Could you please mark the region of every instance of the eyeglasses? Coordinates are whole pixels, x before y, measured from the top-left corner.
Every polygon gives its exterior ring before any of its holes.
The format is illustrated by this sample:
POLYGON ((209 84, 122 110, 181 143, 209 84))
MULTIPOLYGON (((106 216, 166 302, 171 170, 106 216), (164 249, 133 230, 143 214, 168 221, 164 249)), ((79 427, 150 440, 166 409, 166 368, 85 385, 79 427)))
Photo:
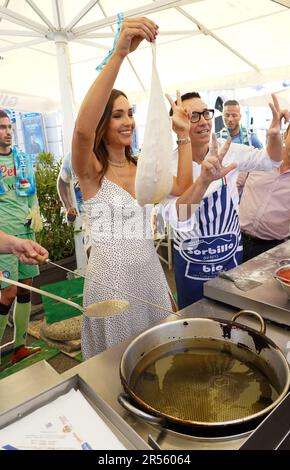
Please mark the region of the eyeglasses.
POLYGON ((210 120, 213 118, 214 114, 214 110, 212 109, 207 109, 202 112, 198 112, 196 111, 192 112, 190 121, 192 122, 190 123, 195 123, 200 121, 201 115, 206 120, 210 120))

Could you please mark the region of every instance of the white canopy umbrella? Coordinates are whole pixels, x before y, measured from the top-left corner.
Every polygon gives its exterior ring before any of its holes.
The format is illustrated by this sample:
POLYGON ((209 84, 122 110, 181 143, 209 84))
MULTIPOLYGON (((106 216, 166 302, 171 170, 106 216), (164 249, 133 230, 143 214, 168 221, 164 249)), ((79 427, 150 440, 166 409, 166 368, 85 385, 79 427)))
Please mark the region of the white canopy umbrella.
MULTIPOLYGON (((177 88, 183 91, 198 90, 219 90, 260 84, 273 80, 285 80, 290 78, 289 51, 289 35, 290 13, 288 1, 278 2, 265 0, 134 0, 134 9, 130 0, 0 0, 0 91, 1 106, 25 110, 24 95, 31 97, 31 110, 41 110, 41 96, 47 100, 45 112, 51 110, 49 103, 64 114, 64 150, 69 152, 75 111, 97 74, 95 69, 111 48, 116 29, 117 12, 123 12, 125 16, 148 16, 158 23, 160 32, 157 42, 157 56, 161 82, 165 91, 174 93, 177 88), (39 107, 34 106, 34 98, 39 101, 39 107), (19 96, 12 107, 13 97, 19 96)), ((144 41, 138 49, 126 59, 116 82, 116 87, 127 92, 131 100, 136 103, 149 91, 151 74, 151 46, 144 41)), ((76 243, 77 256, 81 251, 76 243)), ((82 261, 78 260, 78 267, 82 266, 82 261)))
MULTIPOLYGON (((263 107, 267 107, 269 102, 272 102, 271 96, 270 92, 266 94, 262 94, 257 96, 253 96, 245 98, 239 100, 240 104, 248 106, 263 107)), ((275 92, 278 98, 281 108, 285 108, 290 109, 290 88, 285 88, 287 89, 279 90, 275 92)))
POLYGON ((0 108, 10 108, 15 109, 22 112, 30 112, 33 110, 34 112, 45 113, 53 112, 60 107, 60 103, 49 98, 44 96, 44 97, 34 95, 30 95, 19 93, 14 91, 4 90, 0 88, 0 108))
MULTIPOLYGON (((156 21, 160 28, 157 44, 157 57, 161 80, 165 92, 175 92, 177 87, 184 91, 195 90, 212 90, 250 86, 272 80, 290 79, 289 50, 289 35, 290 11, 285 3, 268 0, 134 0, 134 10, 131 0, 80 0, 1 0, 0 13, 0 55, 4 58, 0 62, 0 89, 30 95, 44 96, 56 103, 60 103, 64 116, 65 149, 69 149, 75 109, 97 74, 95 68, 111 48, 116 28, 116 14, 121 11, 127 16, 146 15, 156 21)), ((128 93, 131 100, 136 102, 147 93, 150 85, 151 65, 150 45, 145 42, 124 62, 115 86, 128 93)))

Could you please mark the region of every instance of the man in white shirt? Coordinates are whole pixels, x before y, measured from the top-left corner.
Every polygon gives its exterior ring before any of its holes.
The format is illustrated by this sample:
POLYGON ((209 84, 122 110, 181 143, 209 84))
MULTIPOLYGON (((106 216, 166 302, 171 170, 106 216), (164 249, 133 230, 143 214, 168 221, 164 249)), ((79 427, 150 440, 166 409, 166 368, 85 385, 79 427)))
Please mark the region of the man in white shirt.
MULTIPOLYGON (((57 187, 58 193, 64 208, 66 211, 67 223, 75 223, 75 239, 76 247, 78 247, 82 255, 83 247, 88 257, 91 246, 91 240, 87 217, 83 207, 83 200, 78 181, 73 172, 71 162, 71 155, 67 154, 63 159, 61 168, 57 182, 57 187)), ((86 259, 81 255, 80 266, 86 265, 86 259)))
POLYGON ((220 150, 221 142, 209 152, 213 113, 197 93, 188 93, 181 97, 184 105, 191 116, 190 142, 178 142, 178 145, 191 145, 192 152, 194 184, 179 198, 169 198, 165 206, 165 218, 172 226, 174 230, 174 266, 179 308, 183 308, 200 299, 203 295, 203 283, 216 276, 222 271, 232 269, 242 262, 242 246, 238 211, 239 199, 236 182, 239 171, 250 171, 257 170, 268 171, 279 167, 282 156, 282 143, 280 135, 280 125, 282 118, 289 119, 289 113, 280 110, 277 98, 273 96, 274 104, 270 104, 273 115, 273 120, 268 135, 268 141, 267 150, 259 150, 248 146, 227 142, 224 149, 220 150))

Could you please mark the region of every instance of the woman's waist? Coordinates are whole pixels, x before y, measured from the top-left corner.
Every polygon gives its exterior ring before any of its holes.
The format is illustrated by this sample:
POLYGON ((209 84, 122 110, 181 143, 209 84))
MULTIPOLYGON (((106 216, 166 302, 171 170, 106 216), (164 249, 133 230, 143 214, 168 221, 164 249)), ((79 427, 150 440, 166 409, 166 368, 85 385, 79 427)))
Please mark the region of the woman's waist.
POLYGON ((111 265, 113 266, 117 263, 122 263, 122 265, 141 264, 146 264, 152 258, 156 256, 156 252, 153 240, 123 240, 125 239, 106 241, 100 241, 92 239, 92 249, 90 257, 92 257, 98 265, 111 265))

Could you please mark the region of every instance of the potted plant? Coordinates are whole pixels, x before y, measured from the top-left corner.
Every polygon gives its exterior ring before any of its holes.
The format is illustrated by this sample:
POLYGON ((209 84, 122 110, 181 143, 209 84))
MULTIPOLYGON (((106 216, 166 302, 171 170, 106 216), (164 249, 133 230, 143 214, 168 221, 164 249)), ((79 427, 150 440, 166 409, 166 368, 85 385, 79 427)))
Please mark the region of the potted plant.
MULTIPOLYGON (((36 234, 36 241, 48 250, 50 259, 70 269, 76 269, 75 259, 74 238, 73 226, 67 224, 62 209, 62 205, 57 192, 57 180, 61 166, 61 161, 56 160, 52 153, 41 152, 37 158, 37 168, 36 175, 37 193, 43 224, 43 230, 36 234)), ((39 286, 66 279, 66 275, 64 271, 58 268, 48 265, 42 265, 40 268, 40 276, 36 277, 33 285, 39 286)), ((41 302, 40 297, 35 296, 33 303, 37 303, 41 302)))

